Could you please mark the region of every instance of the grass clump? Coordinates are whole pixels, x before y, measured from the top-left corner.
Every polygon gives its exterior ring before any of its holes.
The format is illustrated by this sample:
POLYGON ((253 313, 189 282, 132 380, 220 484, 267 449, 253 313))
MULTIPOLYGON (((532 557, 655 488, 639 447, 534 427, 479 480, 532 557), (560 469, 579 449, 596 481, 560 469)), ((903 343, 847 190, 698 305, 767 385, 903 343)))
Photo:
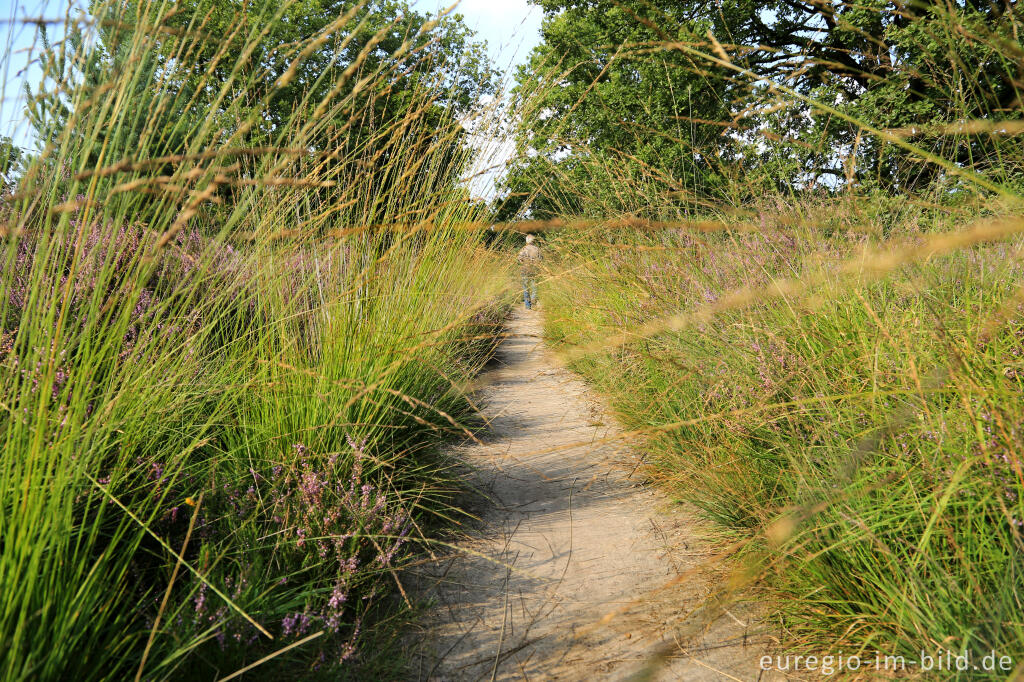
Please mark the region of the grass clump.
POLYGON ((610 395, 628 426, 650 432, 650 473, 713 521, 722 534, 744 543, 746 558, 775 589, 777 614, 790 636, 813 652, 842 650, 873 657, 876 650, 918 661, 922 651, 969 651, 976 662, 993 650, 1018 662, 1024 652, 1024 631, 1019 620, 1021 553, 1024 548, 1024 482, 1020 461, 1022 355, 1019 238, 906 262, 884 280, 863 271, 853 276, 842 266, 905 248, 927 251, 943 234, 916 233, 885 241, 848 231, 769 226, 753 234, 730 230, 700 238, 686 232, 644 234, 628 229, 559 236, 565 272, 549 282, 547 333, 570 349, 576 367, 610 395), (619 330, 646 330, 651 333, 620 335, 619 330))
POLYGON ((27 109, 38 143, 5 189, 0 208, 0 625, 1 679, 221 679, 252 667, 254 676, 339 678, 395 675, 402 662, 393 652, 396 616, 412 604, 396 570, 450 508, 454 483, 436 446, 476 424, 464 387, 493 348, 504 309, 506 270, 470 228, 480 211, 459 181, 472 157, 460 122, 492 76, 482 63, 454 60, 471 38, 458 20, 429 21, 397 2, 377 8, 358 3, 163 3, 90 3, 88 15, 70 16, 60 40, 37 36, 42 83, 29 89, 27 109))

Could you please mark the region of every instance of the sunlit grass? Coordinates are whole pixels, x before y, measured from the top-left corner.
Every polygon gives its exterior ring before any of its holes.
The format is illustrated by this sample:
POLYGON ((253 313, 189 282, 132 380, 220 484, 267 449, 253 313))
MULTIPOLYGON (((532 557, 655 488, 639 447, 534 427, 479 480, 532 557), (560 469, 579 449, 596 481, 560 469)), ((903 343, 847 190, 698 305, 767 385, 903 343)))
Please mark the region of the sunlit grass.
POLYGON ((1016 658, 1024 648, 1018 577, 1024 515, 1018 437, 1021 354, 1019 321, 1021 276, 1018 239, 905 264, 883 281, 845 277, 834 265, 856 257, 864 238, 850 233, 823 236, 771 226, 758 234, 695 236, 628 232, 565 234, 552 242, 562 255, 564 272, 549 280, 547 333, 568 349, 588 348, 588 354, 572 353, 573 365, 609 394, 629 427, 649 431, 649 474, 705 513, 727 537, 747 543, 744 561, 755 562, 758 575, 778 590, 774 608, 789 634, 813 651, 896 651, 908 657, 939 647, 985 654, 994 649, 1016 658), (752 291, 746 300, 672 331, 628 333, 675 311, 709 309, 735 291, 752 291), (813 286, 778 295, 776 281, 814 281, 813 286), (606 236, 614 236, 617 249, 602 246, 606 236))
MULTIPOLYGON (((456 486, 437 446, 477 425, 464 388, 492 348, 501 323, 508 269, 466 224, 480 219, 481 209, 456 182, 469 157, 455 113, 434 105, 451 85, 438 80, 403 81, 403 71, 428 58, 429 28, 408 34, 385 60, 370 59, 390 27, 363 37, 349 69, 334 72, 334 83, 307 83, 288 117, 268 125, 260 118, 294 75, 288 68, 279 77, 252 67, 251 50, 298 3, 279 3, 256 20, 239 22, 221 42, 208 40, 213 24, 176 26, 172 3, 143 2, 134 16, 120 3, 94 5, 80 24, 84 38, 52 45, 41 60, 47 78, 31 99, 43 146, 3 205, 0 390, 0 678, 10 679, 222 678, 259 660, 262 676, 395 674, 393 614, 413 604, 395 569, 440 517, 448 517, 456 486), (100 73, 90 64, 102 44, 114 54, 114 69, 100 73), (400 98, 372 127, 364 121, 388 96, 400 98), (138 28, 116 38, 121 23, 138 28)), ((278 46, 277 65, 295 68, 325 44, 340 50, 362 26, 358 7, 302 42, 278 46)))
MULTIPOLYGON (((266 37, 302 16, 304 2, 288 0, 236 17, 215 11, 183 16, 171 2, 96 3, 88 18, 69 16, 69 38, 42 50, 43 82, 28 99, 41 146, 0 205, 0 430, 0 673, 5 679, 220 678, 259 662, 261 676, 400 675, 393 624, 414 603, 395 568, 438 520, 453 518, 451 472, 437 445, 476 427, 466 387, 494 345, 508 298, 511 235, 500 231, 487 249, 482 230, 498 219, 519 219, 514 229, 544 232, 549 268, 541 284, 548 334, 577 369, 606 391, 629 426, 649 434, 648 471, 744 547, 738 562, 774 591, 769 617, 790 645, 915 654, 934 647, 1024 657, 1020 586, 1024 482, 1019 451, 1021 414, 1020 101, 996 111, 972 73, 930 86, 959 96, 955 118, 920 129, 859 118, 832 98, 756 72, 739 47, 706 31, 655 23, 656 40, 607 46, 592 83, 567 91, 564 79, 592 61, 533 64, 510 107, 497 100, 474 126, 474 145, 503 147, 508 129, 521 135, 513 162, 527 168, 490 207, 470 199, 464 180, 477 169, 455 100, 474 77, 471 49, 440 71, 430 66, 446 56, 435 25, 406 26, 393 16, 380 24, 358 4, 298 41, 274 43, 266 37), (657 143, 682 166, 599 143, 547 109, 551 95, 571 114, 593 98, 610 64, 691 70, 748 98, 743 109, 698 121, 692 96, 675 100, 660 130, 609 117, 643 145, 657 143), (810 143, 780 135, 788 111, 848 129, 840 178, 823 186, 793 160, 810 143), (898 180, 857 174, 865 150, 907 161, 898 180), (346 67, 302 72, 303 63, 345 53, 346 67), (521 137, 539 120, 544 134, 521 137)), ((1001 34, 967 30, 954 11, 936 11, 921 38, 956 58, 965 47, 998 63, 1014 89, 1022 53, 1001 34)))
POLYGON ((606 393, 632 433, 645 433, 646 473, 700 512, 737 551, 733 567, 740 584, 770 588, 765 615, 786 650, 801 646, 807 653, 898 653, 912 660, 939 647, 980 657, 993 650, 1024 662, 1020 557, 1024 546, 1024 475, 1020 457, 1021 264, 1019 81, 1006 77, 1013 104, 994 111, 989 67, 1007 75, 1021 72, 1020 47, 1003 36, 1017 26, 1013 7, 983 26, 967 19, 965 7, 845 7, 834 19, 882 26, 897 14, 908 28, 886 32, 884 49, 905 59, 880 75, 871 50, 850 52, 846 67, 801 52, 790 72, 772 72, 773 45, 736 44, 734 36, 715 33, 716 20, 692 7, 692 18, 672 20, 666 4, 616 5, 616 24, 577 7, 576 24, 553 24, 551 40, 574 55, 520 77, 527 153, 513 166, 504 215, 540 219, 521 227, 542 232, 551 257, 541 287, 547 337, 562 349, 567 362, 606 393), (924 82, 949 110, 929 126, 888 126, 912 110, 856 108, 838 92, 856 76, 883 94, 902 69, 910 73, 912 100, 924 82), (568 25, 628 35, 634 42, 572 44, 568 25), (698 99, 639 94, 654 88, 658 68, 667 83, 696 83, 698 99), (901 179, 883 178, 884 157, 906 161, 901 179), (914 73, 916 50, 933 51, 928 73, 914 73), (839 169, 827 183, 814 167, 825 160, 839 169), (593 119, 617 122, 613 132, 587 125, 593 119), (726 111, 702 113, 727 100, 726 111))

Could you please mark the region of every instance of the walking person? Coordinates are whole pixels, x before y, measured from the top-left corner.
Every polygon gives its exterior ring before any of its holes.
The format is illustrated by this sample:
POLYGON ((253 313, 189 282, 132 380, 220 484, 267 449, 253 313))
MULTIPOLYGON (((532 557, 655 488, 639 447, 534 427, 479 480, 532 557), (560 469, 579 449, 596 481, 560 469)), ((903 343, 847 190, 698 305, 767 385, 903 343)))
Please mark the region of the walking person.
POLYGON ((526 245, 519 251, 517 259, 520 264, 525 309, 530 309, 538 302, 537 295, 537 286, 536 279, 543 256, 541 250, 535 243, 535 236, 531 234, 526 236, 526 245))

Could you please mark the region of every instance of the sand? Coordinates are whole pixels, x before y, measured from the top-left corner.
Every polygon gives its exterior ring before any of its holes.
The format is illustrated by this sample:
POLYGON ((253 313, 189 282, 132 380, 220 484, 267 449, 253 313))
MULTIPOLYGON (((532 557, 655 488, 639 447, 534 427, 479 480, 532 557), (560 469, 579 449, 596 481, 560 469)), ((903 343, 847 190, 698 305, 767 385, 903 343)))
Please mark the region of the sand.
POLYGON ((722 546, 708 541, 697 518, 644 482, 637 458, 643 442, 627 436, 580 379, 561 367, 541 340, 541 321, 537 311, 521 311, 509 322, 508 333, 478 395, 489 423, 478 444, 468 440, 455 451, 467 465, 467 477, 481 496, 472 508, 478 519, 456 543, 459 547, 417 575, 420 594, 433 603, 419 635, 413 677, 425 680, 521 679, 526 680, 767 680, 758 663, 773 641, 757 617, 760 611, 751 601, 720 600, 728 573, 721 559, 722 546))

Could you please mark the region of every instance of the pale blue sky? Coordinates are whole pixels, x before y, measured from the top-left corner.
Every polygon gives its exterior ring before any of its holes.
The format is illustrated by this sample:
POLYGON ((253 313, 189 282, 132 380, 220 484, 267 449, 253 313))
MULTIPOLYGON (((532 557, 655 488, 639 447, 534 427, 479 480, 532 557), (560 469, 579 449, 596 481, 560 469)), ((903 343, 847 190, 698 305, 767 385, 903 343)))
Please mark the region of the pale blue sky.
POLYGON ((0 21, 4 22, 0 27, 0 40, 3 44, 3 55, 0 59, 0 81, 3 97, 0 101, 0 133, 12 137, 18 143, 24 143, 27 127, 23 119, 23 95, 22 84, 27 78, 30 82, 38 78, 38 69, 29 69, 30 52, 36 36, 36 25, 23 23, 26 18, 36 19, 40 18, 57 20, 63 15, 66 5, 44 0, 0 0, 0 21))
MULTIPOLYGON (((493 60, 501 69, 521 63, 528 57, 530 50, 541 41, 539 32, 543 14, 542 10, 525 0, 462 0, 453 12, 463 15, 468 26, 477 32, 479 39, 488 41, 488 50, 493 60)), ((411 0, 412 7, 424 13, 432 13, 446 9, 454 0, 411 0)))

